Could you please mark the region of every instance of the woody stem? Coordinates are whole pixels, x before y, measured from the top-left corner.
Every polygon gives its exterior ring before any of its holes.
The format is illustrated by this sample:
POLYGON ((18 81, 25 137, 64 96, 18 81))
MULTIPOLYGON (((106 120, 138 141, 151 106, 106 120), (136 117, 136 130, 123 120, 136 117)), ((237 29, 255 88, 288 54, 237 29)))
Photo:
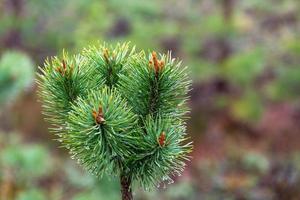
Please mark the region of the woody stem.
POLYGON ((133 200, 132 190, 131 185, 131 178, 125 175, 126 174, 121 174, 120 176, 121 192, 122 196, 122 200, 133 200))

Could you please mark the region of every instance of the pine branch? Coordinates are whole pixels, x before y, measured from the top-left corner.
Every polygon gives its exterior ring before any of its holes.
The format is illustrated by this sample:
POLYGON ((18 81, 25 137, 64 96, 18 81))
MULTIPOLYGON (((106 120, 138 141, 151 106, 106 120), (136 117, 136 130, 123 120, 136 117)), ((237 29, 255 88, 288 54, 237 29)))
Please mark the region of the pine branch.
POLYGON ((156 181, 159 180, 172 182, 171 175, 181 175, 182 169, 186 166, 184 162, 189 160, 188 154, 190 153, 192 148, 191 143, 185 143, 185 128, 182 124, 178 125, 173 125, 171 119, 163 119, 158 117, 156 118, 148 117, 144 123, 146 134, 143 135, 142 144, 139 145, 139 152, 130 160, 128 165, 131 166, 131 176, 136 180, 140 180, 141 185, 145 188, 152 188, 156 186, 160 181, 156 181))
POLYGON ((189 160, 189 154, 192 149, 192 145, 186 141, 185 115, 188 111, 186 106, 187 94, 191 82, 188 77, 186 67, 181 67, 181 62, 171 58, 171 54, 165 55, 158 55, 154 52, 147 56, 142 52, 137 52, 127 44, 120 44, 115 47, 104 45, 97 47, 90 47, 84 50, 82 54, 75 56, 63 55, 61 59, 55 57, 47 61, 39 76, 39 95, 43 102, 44 113, 53 126, 52 130, 59 135, 59 139, 70 152, 73 158, 77 159, 82 166, 92 173, 98 176, 105 174, 116 175, 120 177, 123 199, 132 199, 132 183, 138 183, 146 189, 154 187, 161 183, 165 184, 166 181, 172 182, 172 177, 181 174, 185 166, 185 162, 189 160))
POLYGON ((121 75, 119 86, 120 90, 129 102, 134 108, 135 112, 143 118, 150 114, 156 116, 160 115, 165 116, 173 115, 175 118, 184 116, 188 110, 185 105, 188 90, 191 83, 188 77, 187 71, 187 67, 181 67, 181 63, 171 58, 171 54, 160 56, 161 60, 158 60, 156 53, 152 53, 147 60, 144 54, 138 57, 136 57, 127 66, 128 75, 121 75))
POLYGON ((37 81, 39 88, 39 94, 40 98, 43 102, 43 111, 47 118, 46 119, 54 126, 51 130, 57 133, 61 133, 64 128, 66 120, 68 117, 68 113, 71 109, 72 104, 76 102, 77 98, 81 96, 83 97, 87 95, 89 91, 103 85, 103 82, 96 80, 92 79, 93 72, 91 68, 87 64, 85 58, 80 55, 69 57, 65 52, 62 59, 55 57, 50 60, 46 60, 44 68, 40 68, 42 74, 38 74, 39 79, 37 81))
POLYGON ((115 90, 111 90, 107 87, 103 87, 100 91, 92 91, 85 99, 81 98, 77 99, 77 104, 72 106, 72 110, 69 114, 66 126, 67 132, 62 139, 63 143, 70 151, 73 156, 78 159, 80 163, 93 173, 97 175, 101 175, 104 173, 115 174, 119 169, 119 161, 129 157, 132 155, 133 143, 130 141, 135 141, 135 137, 131 134, 134 130, 137 120, 137 116, 131 112, 130 108, 126 106, 126 102, 115 90), (100 113, 96 113, 96 117, 93 113, 100 110, 102 113, 102 121, 98 121, 97 118, 100 113))

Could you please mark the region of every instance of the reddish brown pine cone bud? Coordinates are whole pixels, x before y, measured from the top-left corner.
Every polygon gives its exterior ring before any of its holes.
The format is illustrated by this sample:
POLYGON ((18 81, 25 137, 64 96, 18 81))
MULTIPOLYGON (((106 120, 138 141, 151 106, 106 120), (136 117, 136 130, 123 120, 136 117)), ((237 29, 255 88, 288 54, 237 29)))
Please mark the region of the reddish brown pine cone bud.
MULTIPOLYGON (((58 66, 55 70, 61 74, 63 77, 67 72, 67 65, 65 60, 62 60, 62 64, 61 65, 63 66, 58 66)), ((73 71, 73 66, 71 66, 69 71, 69 75, 71 75, 73 71)))
POLYGON ((105 120, 103 114, 102 106, 99 106, 98 112, 97 113, 94 109, 92 112, 92 115, 94 119, 96 124, 104 124, 102 123, 106 121, 105 120))
POLYGON ((158 61, 156 52, 153 51, 152 54, 152 58, 154 65, 155 72, 158 73, 160 68, 159 65, 159 61, 158 61))
POLYGON ((161 147, 165 146, 166 139, 166 135, 165 132, 162 132, 159 137, 158 140, 158 142, 161 147))
POLYGON ((163 60, 158 60, 157 55, 157 53, 153 51, 152 54, 152 58, 149 62, 149 66, 153 66, 154 70, 155 70, 155 74, 158 75, 158 74, 163 68, 165 64, 163 60))

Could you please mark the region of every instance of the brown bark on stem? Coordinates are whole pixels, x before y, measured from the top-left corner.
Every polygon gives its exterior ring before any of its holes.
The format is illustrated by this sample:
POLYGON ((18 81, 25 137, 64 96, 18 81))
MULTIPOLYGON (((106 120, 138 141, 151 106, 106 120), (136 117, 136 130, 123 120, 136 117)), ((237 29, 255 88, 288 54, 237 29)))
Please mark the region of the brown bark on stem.
POLYGON ((122 200, 133 200, 132 190, 131 185, 131 181, 130 177, 121 174, 120 179, 121 188, 122 200))

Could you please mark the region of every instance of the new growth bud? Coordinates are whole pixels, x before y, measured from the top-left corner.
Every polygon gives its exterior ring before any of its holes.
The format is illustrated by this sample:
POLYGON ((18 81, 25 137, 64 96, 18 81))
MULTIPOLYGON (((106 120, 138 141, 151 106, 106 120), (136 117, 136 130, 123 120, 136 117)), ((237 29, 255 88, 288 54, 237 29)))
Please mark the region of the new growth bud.
POLYGON ((62 76, 66 76, 65 75, 67 72, 70 76, 72 74, 73 70, 74 67, 72 66, 71 65, 68 73, 67 69, 67 65, 65 60, 62 60, 62 66, 58 66, 55 70, 61 74, 62 76))
POLYGON ((157 55, 157 53, 153 51, 151 55, 152 55, 152 59, 149 62, 149 66, 153 67, 154 71, 155 69, 155 73, 157 76, 159 72, 163 70, 161 69, 163 69, 165 64, 163 60, 158 60, 157 55))
POLYGON ((92 112, 92 115, 95 121, 95 123, 99 125, 99 124, 103 124, 104 121, 105 123, 105 119, 104 119, 102 106, 100 105, 98 109, 98 111, 97 113, 94 109, 92 112))
POLYGON ((158 139, 158 142, 160 146, 161 147, 165 146, 166 139, 166 135, 164 131, 160 134, 160 135, 158 139))

